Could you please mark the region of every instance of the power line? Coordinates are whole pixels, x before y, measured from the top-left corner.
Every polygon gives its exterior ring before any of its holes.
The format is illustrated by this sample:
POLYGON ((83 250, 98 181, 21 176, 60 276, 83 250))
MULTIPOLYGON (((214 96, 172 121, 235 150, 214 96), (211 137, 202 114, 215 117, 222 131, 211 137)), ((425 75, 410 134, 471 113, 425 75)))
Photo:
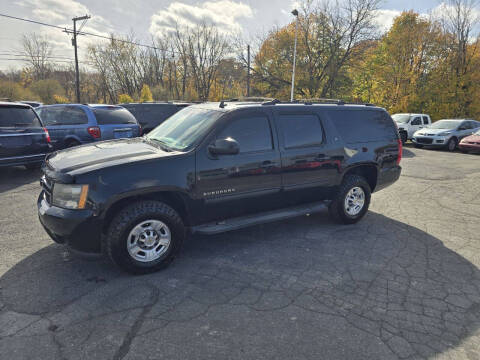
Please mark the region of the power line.
MULTIPOLYGON (((31 61, 31 59, 25 58, 2 58, 0 54, 0 61, 19 61, 26 62, 31 61)), ((57 63, 72 63, 74 62, 73 58, 72 60, 50 60, 50 62, 57 63)), ((79 61, 80 63, 85 64, 92 65, 93 63, 91 62, 79 61)))
MULTIPOLYGON (((178 52, 173 50, 158 47, 151 45, 144 44, 132 41, 122 39, 118 39, 111 37, 101 35, 83 31, 84 32, 76 32, 80 35, 91 36, 117 42, 126 43, 138 46, 171 53, 174 54, 178 54, 178 52)), ((28 19, 22 18, 0 13, 0 16, 21 21, 28 22, 36 24, 50 27, 60 29, 67 33, 73 33, 73 29, 68 28, 41 22, 28 19)))

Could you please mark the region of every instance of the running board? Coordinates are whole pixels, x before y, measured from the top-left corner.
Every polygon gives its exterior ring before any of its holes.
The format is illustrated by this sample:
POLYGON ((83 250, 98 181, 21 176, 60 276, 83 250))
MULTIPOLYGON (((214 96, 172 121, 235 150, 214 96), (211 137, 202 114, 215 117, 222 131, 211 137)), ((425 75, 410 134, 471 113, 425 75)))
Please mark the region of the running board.
POLYGON ((207 235, 211 235, 243 228, 255 225, 282 220, 309 214, 320 212, 328 208, 328 202, 316 202, 298 206, 249 215, 201 225, 192 227, 190 232, 194 233, 207 235))

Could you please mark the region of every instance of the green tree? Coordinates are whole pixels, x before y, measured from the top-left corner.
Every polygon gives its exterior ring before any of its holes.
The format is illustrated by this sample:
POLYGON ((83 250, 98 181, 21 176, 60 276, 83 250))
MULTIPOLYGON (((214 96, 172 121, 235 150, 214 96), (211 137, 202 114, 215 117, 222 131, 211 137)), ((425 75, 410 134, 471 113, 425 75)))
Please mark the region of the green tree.
POLYGON ((145 83, 142 87, 139 101, 142 102, 146 102, 153 101, 153 99, 151 91, 148 85, 146 84, 145 83))

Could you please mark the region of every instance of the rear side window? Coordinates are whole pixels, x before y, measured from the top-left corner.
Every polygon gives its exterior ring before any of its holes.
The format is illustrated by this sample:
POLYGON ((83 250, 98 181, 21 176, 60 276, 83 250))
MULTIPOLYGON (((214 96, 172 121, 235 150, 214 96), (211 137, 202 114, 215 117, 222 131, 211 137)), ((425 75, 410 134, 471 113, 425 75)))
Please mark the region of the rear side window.
POLYGON ((290 114, 286 115, 280 115, 279 119, 283 135, 284 145, 285 148, 295 148, 319 145, 323 142, 323 130, 318 116, 311 114, 290 114))
POLYGON ((137 124, 135 117, 127 110, 122 108, 118 108, 114 107, 115 108, 97 108, 93 110, 94 113, 97 120, 98 125, 121 124, 137 124))
POLYGON ((397 138, 398 135, 394 124, 387 112, 383 111, 367 110, 346 110, 342 111, 327 111, 328 115, 346 143, 366 142, 384 140, 390 140, 393 138, 397 138))
POLYGON ((0 127, 41 127, 41 124, 36 115, 34 111, 30 108, 22 107, 9 106, 3 107, 3 105, 0 109, 0 127))
POLYGON ((268 118, 260 115, 250 116, 236 119, 223 130, 220 133, 217 137, 219 139, 224 139, 230 137, 234 139, 238 142, 241 153, 254 152, 270 150, 273 148, 271 131, 268 118))
POLYGON ((63 125, 79 125, 88 123, 88 118, 84 110, 80 108, 76 107, 66 106, 67 107, 55 106, 57 107, 46 108, 42 108, 38 110, 40 116, 42 120, 46 126, 63 125))
POLYGON ((428 125, 429 124, 428 117, 424 116, 423 117, 423 123, 424 125, 428 125))

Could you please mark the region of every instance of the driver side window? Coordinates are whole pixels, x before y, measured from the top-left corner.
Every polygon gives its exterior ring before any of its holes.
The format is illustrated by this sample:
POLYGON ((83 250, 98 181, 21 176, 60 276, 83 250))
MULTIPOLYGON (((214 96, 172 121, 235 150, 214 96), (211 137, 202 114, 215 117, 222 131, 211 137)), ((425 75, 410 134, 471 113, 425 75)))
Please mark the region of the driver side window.
POLYGON ((421 125, 421 119, 420 117, 416 117, 411 121, 411 125, 421 125))
POLYGON ((225 139, 230 137, 236 140, 239 145, 240 153, 245 153, 273 150, 272 135, 268 118, 265 116, 259 115, 247 116, 235 119, 229 124, 217 135, 217 139, 225 139))

